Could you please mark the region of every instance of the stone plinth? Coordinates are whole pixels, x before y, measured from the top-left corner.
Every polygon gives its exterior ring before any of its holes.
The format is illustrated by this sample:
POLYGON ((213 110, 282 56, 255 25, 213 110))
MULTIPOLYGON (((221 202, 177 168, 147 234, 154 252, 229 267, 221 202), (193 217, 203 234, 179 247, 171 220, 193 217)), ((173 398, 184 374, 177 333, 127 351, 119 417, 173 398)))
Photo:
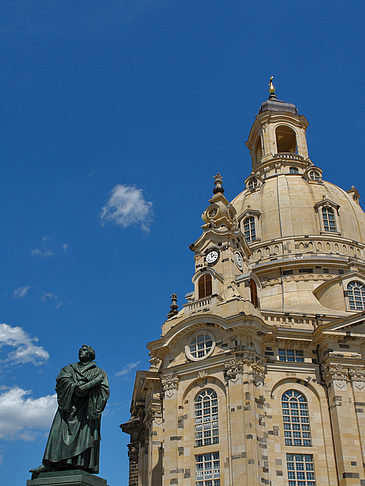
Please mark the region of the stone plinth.
POLYGON ((37 478, 29 480, 27 480, 27 486, 107 486, 107 481, 104 479, 89 473, 85 471, 79 470, 68 470, 66 471, 44 472, 39 474, 37 478))

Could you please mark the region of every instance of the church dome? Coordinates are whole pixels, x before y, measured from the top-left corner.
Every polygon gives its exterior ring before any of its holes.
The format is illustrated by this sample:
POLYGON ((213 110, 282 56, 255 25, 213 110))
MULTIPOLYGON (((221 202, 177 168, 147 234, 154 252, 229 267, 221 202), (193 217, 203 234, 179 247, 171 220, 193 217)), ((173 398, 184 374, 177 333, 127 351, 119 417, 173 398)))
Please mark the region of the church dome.
POLYGON ((280 239, 294 237, 327 237, 334 241, 349 240, 355 242, 365 243, 365 214, 356 200, 356 193, 354 189, 348 192, 329 182, 325 181, 312 182, 307 180, 303 174, 287 173, 268 178, 254 190, 246 189, 235 198, 232 203, 236 210, 239 218, 251 209, 260 212, 260 238, 262 242, 274 239, 280 239), (322 208, 330 208, 333 213, 335 226, 329 231, 324 228, 322 208))
POLYGON ((292 313, 299 312, 321 314, 332 312, 344 315, 353 310, 346 298, 348 286, 352 281, 365 286, 365 277, 354 276, 356 272, 365 273, 365 214, 359 203, 359 194, 356 188, 345 190, 322 179, 322 168, 316 166, 309 157, 306 138, 308 122, 304 116, 299 114, 295 105, 277 100, 274 88, 270 82, 270 98, 262 104, 253 124, 246 144, 252 158, 252 171, 245 181, 245 189, 232 202, 240 229, 250 249, 249 268, 257 276, 261 286, 260 297, 262 311, 287 312, 292 313))

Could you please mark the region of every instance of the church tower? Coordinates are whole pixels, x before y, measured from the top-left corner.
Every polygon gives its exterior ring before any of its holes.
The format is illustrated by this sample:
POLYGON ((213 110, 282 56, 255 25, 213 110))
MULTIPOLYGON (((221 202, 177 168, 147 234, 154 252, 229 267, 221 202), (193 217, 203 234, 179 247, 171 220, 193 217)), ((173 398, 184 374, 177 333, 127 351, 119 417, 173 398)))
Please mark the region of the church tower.
POLYGON ((353 187, 346 191, 324 180, 322 169, 309 158, 306 139, 307 119, 299 114, 295 105, 278 100, 271 79, 269 99, 262 103, 246 143, 252 158, 252 170, 241 193, 230 203, 225 199, 221 174, 216 174, 213 194, 203 214, 202 234, 190 248, 194 254, 195 272, 192 278, 193 288, 179 311, 175 295, 160 338, 148 344, 151 365, 149 371, 137 371, 129 421, 121 425, 123 431, 130 434, 129 455, 129 486, 260 486, 365 486, 365 215, 359 204, 359 192, 353 187))

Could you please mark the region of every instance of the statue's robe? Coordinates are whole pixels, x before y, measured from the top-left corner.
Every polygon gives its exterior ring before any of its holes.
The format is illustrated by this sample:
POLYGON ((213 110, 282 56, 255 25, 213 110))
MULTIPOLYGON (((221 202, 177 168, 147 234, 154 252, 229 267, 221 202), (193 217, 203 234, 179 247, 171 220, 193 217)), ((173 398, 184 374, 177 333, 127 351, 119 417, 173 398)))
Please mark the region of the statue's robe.
POLYGON ((44 466, 50 471, 54 470, 79 468, 92 473, 99 473, 99 458, 101 414, 105 407, 109 394, 109 388, 107 375, 105 371, 97 367, 93 361, 85 365, 74 363, 62 368, 56 380, 56 387, 58 406, 51 428, 43 460, 44 466), (102 381, 95 387, 90 389, 85 396, 80 397, 75 394, 76 385, 83 385, 95 380, 102 381))

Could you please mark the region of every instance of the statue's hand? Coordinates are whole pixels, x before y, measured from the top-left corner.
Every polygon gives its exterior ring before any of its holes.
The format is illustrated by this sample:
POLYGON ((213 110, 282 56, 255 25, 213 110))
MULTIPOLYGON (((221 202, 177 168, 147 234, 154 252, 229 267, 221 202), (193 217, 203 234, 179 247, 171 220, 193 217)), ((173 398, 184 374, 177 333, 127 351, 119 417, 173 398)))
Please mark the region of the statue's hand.
POLYGON ((102 383, 103 379, 103 377, 102 376, 95 379, 84 384, 78 386, 79 389, 83 391, 85 391, 89 390, 98 386, 102 383))

